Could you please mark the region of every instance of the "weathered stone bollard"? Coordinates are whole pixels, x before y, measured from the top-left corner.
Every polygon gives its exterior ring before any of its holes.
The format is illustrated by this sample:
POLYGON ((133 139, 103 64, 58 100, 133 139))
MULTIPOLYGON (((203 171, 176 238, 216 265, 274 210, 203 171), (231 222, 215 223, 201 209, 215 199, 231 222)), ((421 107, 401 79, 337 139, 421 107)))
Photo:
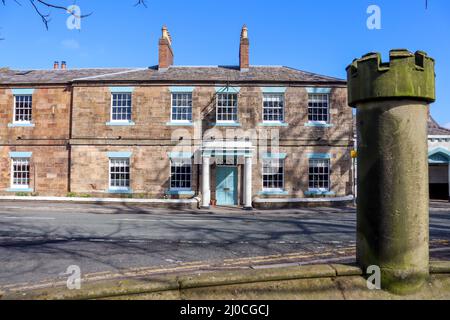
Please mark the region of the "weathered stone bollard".
POLYGON ((391 50, 389 63, 382 63, 380 53, 370 53, 355 61, 347 68, 349 106, 357 108, 358 152, 357 250, 357 261, 364 270, 371 265, 378 265, 381 270, 381 288, 402 295, 418 290, 426 280, 429 274, 429 206, 427 144, 427 119, 428 103, 435 101, 435 84, 434 61, 423 52, 413 54, 406 50, 391 50))

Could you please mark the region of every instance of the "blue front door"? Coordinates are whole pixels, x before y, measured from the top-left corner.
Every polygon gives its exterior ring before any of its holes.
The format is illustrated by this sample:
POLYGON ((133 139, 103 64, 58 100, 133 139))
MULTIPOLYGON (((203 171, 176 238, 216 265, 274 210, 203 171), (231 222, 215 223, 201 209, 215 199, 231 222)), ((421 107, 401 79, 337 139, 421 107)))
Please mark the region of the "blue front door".
POLYGON ((237 167, 219 166, 216 169, 216 195, 217 205, 237 205, 237 167))

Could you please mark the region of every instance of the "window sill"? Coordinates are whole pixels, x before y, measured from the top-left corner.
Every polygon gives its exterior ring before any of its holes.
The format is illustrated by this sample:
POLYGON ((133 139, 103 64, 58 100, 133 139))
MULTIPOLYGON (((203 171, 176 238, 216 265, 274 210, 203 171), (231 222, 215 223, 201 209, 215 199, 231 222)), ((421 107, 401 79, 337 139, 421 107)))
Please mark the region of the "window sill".
POLYGON ((208 123, 211 125, 209 126, 226 127, 241 127, 241 124, 236 122, 237 123, 231 122, 218 122, 214 123, 208 123))
POLYGON ((110 126, 133 126, 136 124, 132 121, 122 121, 124 122, 116 121, 110 121, 105 123, 107 124, 105 125, 110 126))
POLYGON ((288 195, 288 192, 286 191, 276 190, 270 191, 272 190, 265 190, 257 193, 259 194, 257 195, 288 195))
POLYGON ((262 123, 258 123, 258 126, 277 127, 288 127, 289 125, 288 123, 280 122, 264 122, 262 123))
POLYGON ((321 127, 326 128, 333 127, 333 125, 328 123, 314 122, 308 122, 307 124, 306 122, 304 126, 309 127, 321 127))
POLYGON ((8 126, 9 128, 22 127, 35 127, 35 124, 31 123, 9 123, 8 126))
POLYGON ((22 192, 34 192, 34 190, 30 188, 9 188, 5 190, 7 191, 5 192, 17 192, 15 193, 22 192))
POLYGON ((192 126, 195 125, 191 122, 167 122, 166 125, 169 126, 192 126))
POLYGON ((168 190, 167 192, 166 190, 166 195, 179 195, 194 196, 195 194, 195 192, 194 191, 184 190, 168 190))
POLYGON ((322 190, 309 190, 303 193, 307 196, 321 195, 326 196, 334 196, 335 194, 334 192, 322 190))
POLYGON ((105 192, 107 193, 114 194, 131 194, 133 193, 132 190, 128 189, 122 189, 124 190, 118 189, 109 189, 105 192))

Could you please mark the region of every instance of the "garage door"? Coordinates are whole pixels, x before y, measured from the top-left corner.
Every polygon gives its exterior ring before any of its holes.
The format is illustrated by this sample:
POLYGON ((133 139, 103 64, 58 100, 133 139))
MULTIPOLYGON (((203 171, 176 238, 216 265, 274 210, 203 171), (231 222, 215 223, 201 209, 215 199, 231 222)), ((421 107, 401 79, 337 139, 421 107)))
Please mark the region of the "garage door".
POLYGON ((448 170, 448 164, 429 164, 429 172, 430 194, 430 199, 436 199, 449 200, 449 190, 448 179, 449 175, 448 170))

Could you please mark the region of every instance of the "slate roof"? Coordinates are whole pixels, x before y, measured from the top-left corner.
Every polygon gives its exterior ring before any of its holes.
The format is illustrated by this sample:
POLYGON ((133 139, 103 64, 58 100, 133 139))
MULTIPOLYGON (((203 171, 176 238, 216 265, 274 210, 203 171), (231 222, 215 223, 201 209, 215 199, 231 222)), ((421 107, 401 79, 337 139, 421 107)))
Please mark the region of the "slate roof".
POLYGON ((450 135, 450 130, 442 127, 431 117, 431 115, 430 114, 428 121, 428 135, 450 135))
POLYGON ((284 83, 301 83, 305 84, 312 83, 346 85, 346 80, 316 74, 287 67, 281 66, 252 66, 246 71, 240 71, 238 67, 234 66, 172 66, 163 71, 158 71, 157 67, 143 68, 92 69, 45 70, 20 70, 0 69, 0 84, 59 84, 73 82, 192 82, 261 82, 284 83))
POLYGON ((98 75, 103 75, 128 70, 126 69, 84 69, 62 70, 13 70, 6 68, 0 69, 0 84, 63 84, 68 83, 77 78, 81 78, 98 75))

